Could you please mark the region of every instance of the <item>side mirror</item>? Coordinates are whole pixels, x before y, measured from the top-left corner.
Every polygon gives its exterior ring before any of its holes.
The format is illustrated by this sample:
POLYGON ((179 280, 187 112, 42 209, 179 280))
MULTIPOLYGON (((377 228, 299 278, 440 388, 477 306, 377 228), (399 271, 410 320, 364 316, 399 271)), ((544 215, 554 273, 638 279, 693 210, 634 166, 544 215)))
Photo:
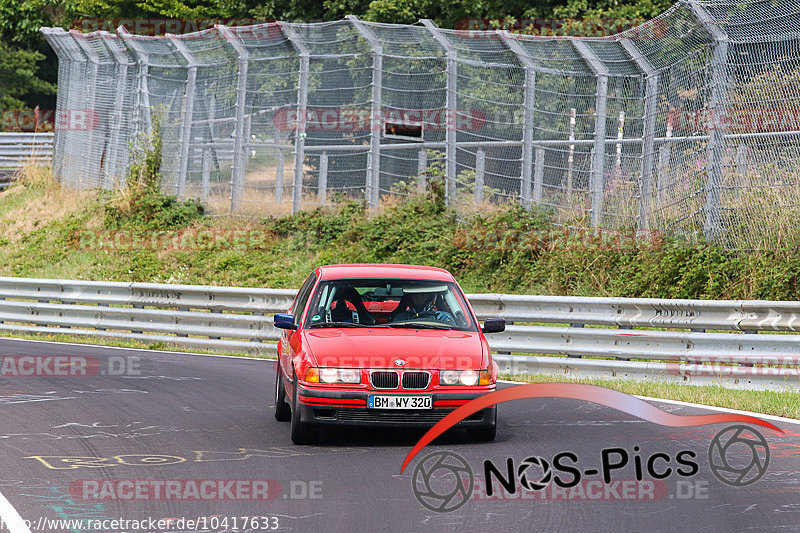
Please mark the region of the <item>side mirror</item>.
POLYGON ((506 326, 504 318, 486 318, 482 330, 483 333, 498 333, 504 331, 506 326))
POLYGON ((296 330, 297 326, 294 322, 294 317, 290 314, 274 314, 274 325, 276 328, 283 329, 296 330))

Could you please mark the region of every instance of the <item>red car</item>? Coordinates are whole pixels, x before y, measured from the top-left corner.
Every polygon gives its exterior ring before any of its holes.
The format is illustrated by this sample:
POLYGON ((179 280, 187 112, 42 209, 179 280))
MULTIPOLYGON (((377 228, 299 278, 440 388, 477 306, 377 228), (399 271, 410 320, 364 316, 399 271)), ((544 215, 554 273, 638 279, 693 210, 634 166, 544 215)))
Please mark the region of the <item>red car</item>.
MULTIPOLYGON (((404 265, 358 264, 318 267, 303 283, 288 314, 275 314, 274 325, 283 330, 279 343, 275 398, 275 418, 280 421, 291 421, 291 439, 296 445, 317 442, 321 425, 388 426, 392 427, 431 426, 457 407, 472 399, 495 390, 498 369, 483 333, 503 332, 506 322, 501 318, 486 319, 482 329, 461 289, 451 274, 440 268, 404 265)), ((495 406, 473 414, 459 424, 474 440, 493 440, 496 433, 496 410, 495 406)))

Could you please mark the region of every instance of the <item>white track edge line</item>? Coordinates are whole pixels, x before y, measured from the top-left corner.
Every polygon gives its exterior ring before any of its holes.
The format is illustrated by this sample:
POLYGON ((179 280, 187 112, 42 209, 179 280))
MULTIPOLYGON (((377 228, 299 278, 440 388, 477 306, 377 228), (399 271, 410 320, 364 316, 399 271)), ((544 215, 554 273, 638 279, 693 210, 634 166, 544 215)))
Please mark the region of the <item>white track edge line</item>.
MULTIPOLYGON (((644 400, 698 408, 752 416, 758 418, 772 420, 780 422, 795 424, 800 424, 800 420, 765 414, 741 410, 737 410, 733 409, 681 401, 633 395, 635 397, 644 400)), ((525 382, 521 382, 506 380, 497 380, 500 382, 514 384, 528 384, 525 382)))
POLYGON ((1 492, 0 494, 0 517, 3 520, 5 527, 9 533, 31 533, 30 529, 17 511, 5 497, 1 492))

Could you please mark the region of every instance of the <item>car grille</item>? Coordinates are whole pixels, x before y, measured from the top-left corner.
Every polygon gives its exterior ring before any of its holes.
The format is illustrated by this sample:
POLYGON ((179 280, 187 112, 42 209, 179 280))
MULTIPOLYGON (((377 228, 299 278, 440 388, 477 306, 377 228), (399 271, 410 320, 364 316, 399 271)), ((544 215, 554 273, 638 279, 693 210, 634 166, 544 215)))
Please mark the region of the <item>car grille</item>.
POLYGON ((404 373, 402 377, 402 387, 405 389, 426 389, 429 383, 430 377, 429 373, 425 372, 410 371, 404 373))
POLYGON ((399 377, 397 371, 374 371, 370 373, 370 380, 373 387, 377 389, 396 389, 399 385, 399 377))

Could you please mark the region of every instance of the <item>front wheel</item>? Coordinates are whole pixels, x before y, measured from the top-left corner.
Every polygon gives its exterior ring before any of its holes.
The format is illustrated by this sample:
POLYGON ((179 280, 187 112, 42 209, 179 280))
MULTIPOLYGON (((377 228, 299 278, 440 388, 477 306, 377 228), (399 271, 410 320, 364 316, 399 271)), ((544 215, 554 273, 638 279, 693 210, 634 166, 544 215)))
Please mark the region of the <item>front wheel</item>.
POLYGON ((497 412, 495 408, 494 415, 491 425, 487 426, 471 428, 466 429, 468 439, 473 441, 484 442, 492 441, 496 438, 497 420, 497 412))
POLYGON ((295 372, 294 377, 294 383, 291 412, 291 439, 293 443, 299 445, 316 443, 319 439, 319 427, 308 423, 302 422, 299 410, 298 395, 298 380, 295 372))
POLYGON ((286 396, 283 378, 283 374, 280 367, 280 362, 278 361, 276 365, 277 372, 276 370, 275 405, 275 410, 274 415, 276 420, 283 422, 291 420, 291 407, 286 401, 286 396))

